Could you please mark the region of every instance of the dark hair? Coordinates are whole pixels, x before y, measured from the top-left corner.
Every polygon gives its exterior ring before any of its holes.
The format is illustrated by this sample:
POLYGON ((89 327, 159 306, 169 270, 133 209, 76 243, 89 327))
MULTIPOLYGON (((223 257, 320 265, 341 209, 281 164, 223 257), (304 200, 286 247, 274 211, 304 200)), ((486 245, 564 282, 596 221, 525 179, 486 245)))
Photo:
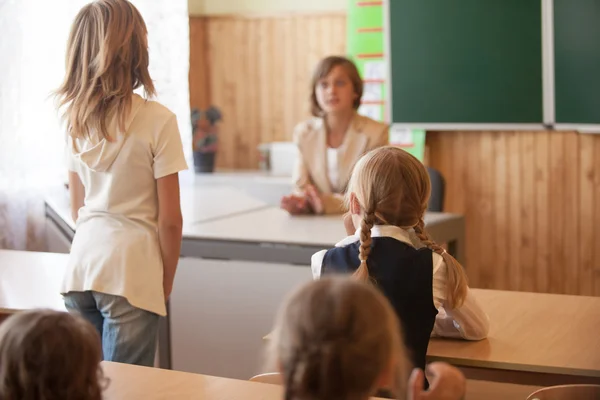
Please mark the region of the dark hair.
POLYGON ((46 310, 35 310, 17 313, 0 324, 0 400, 36 399, 53 400, 101 400, 105 381, 100 366, 102 356, 99 336, 94 327, 83 319, 65 312, 46 310))
POLYGON ((353 109, 358 109, 360 105, 363 92, 363 82, 356 66, 350 59, 340 56, 330 56, 321 60, 317 65, 313 73, 311 84, 311 93, 310 98, 311 112, 313 116, 323 116, 323 111, 319 105, 316 96, 316 86, 320 80, 324 78, 337 66, 342 66, 346 71, 352 83, 356 97, 353 104, 353 109))

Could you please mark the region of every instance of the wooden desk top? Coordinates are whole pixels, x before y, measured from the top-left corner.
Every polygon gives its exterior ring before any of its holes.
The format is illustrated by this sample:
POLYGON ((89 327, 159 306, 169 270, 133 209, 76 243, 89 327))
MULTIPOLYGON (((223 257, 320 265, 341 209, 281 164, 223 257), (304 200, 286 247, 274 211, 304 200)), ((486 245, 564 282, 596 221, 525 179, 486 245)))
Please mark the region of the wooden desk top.
MULTIPOLYGON (((274 385, 174 371, 115 363, 103 361, 102 366, 106 377, 111 380, 104 397, 107 400, 118 400, 143 399, 147 400, 182 399, 222 400, 226 399, 269 400, 282 400, 282 387, 274 385)), ((466 398, 496 400, 525 399, 527 395, 540 387, 476 381, 467 381, 467 389, 466 398)))
POLYGON ((0 300, 0 312, 6 313, 37 308, 48 308, 62 311, 66 311, 62 297, 59 292, 64 273, 68 259, 68 255, 62 254, 0 250, 0 300))
POLYGON ((441 360, 460 366, 485 368, 594 377, 600 377, 600 297, 594 297, 472 289, 480 303, 490 318, 490 332, 486 340, 475 342, 439 339, 431 339, 428 350, 428 361, 441 360))

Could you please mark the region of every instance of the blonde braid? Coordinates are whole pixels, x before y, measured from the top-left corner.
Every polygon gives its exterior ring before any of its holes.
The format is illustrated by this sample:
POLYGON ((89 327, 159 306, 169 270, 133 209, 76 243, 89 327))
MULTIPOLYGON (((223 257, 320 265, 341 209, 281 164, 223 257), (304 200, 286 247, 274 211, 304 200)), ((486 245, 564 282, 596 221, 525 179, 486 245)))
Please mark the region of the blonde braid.
POLYGON ((428 235, 425 230, 425 224, 422 216, 414 229, 417 236, 425 246, 443 257, 447 267, 447 280, 446 285, 447 289, 446 296, 446 300, 451 308, 454 309, 461 306, 466 296, 468 285, 466 273, 460 263, 443 248, 433 241, 428 235))
POLYGON ((353 275, 357 279, 365 281, 369 279, 369 272, 367 262, 368 257, 371 251, 372 238, 371 237, 371 230, 375 221, 375 211, 370 211, 365 213, 362 221, 361 222, 360 241, 359 258, 361 262, 360 265, 353 275))

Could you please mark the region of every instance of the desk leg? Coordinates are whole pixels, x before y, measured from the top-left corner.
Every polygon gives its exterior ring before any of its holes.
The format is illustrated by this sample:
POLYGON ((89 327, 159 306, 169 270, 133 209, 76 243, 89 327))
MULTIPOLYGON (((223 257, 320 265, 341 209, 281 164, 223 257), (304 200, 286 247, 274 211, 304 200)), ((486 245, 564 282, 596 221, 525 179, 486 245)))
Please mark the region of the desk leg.
POLYGON ((157 350, 158 360, 158 367, 164 369, 171 369, 170 332, 170 318, 169 320, 170 310, 169 303, 167 300, 167 317, 160 317, 159 323, 158 338, 158 346, 157 350))

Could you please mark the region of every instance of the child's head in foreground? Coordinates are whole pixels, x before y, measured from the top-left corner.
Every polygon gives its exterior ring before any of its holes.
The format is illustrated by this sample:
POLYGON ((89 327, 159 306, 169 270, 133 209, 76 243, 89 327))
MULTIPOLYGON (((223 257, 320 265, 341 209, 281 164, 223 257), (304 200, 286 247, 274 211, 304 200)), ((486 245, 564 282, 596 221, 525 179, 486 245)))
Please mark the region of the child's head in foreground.
POLYGON ((100 366, 102 357, 100 340, 96 331, 91 324, 81 318, 65 312, 46 310, 34 310, 15 314, 0 324, 0 400, 101 400, 104 380, 100 366))
POLYGON ((408 370, 400 337, 399 323, 393 310, 386 299, 371 285, 346 277, 328 277, 306 284, 289 296, 286 302, 279 311, 271 345, 271 361, 277 365, 283 377, 286 400, 329 400, 333 399, 354 400, 363 400, 373 396, 381 388, 386 388, 398 394, 405 393, 408 370))

